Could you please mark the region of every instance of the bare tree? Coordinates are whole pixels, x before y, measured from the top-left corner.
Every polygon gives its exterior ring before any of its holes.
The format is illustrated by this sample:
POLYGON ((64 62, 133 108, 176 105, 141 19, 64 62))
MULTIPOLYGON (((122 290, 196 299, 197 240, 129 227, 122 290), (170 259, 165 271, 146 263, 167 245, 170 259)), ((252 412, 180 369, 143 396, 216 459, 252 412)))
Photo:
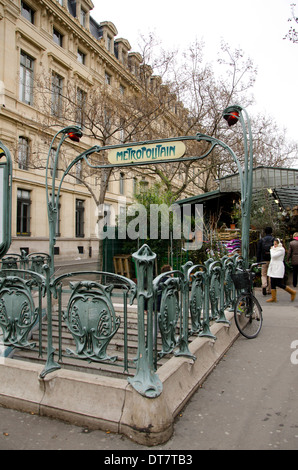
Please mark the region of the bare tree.
MULTIPOLYGON (((222 118, 222 112, 229 105, 239 101, 243 107, 248 107, 253 101, 251 94, 257 71, 250 59, 246 59, 243 52, 239 50, 234 51, 226 44, 222 42, 219 64, 222 72, 218 77, 215 73, 213 67, 204 60, 204 45, 199 42, 195 42, 180 56, 176 53, 168 63, 167 72, 164 78, 170 90, 177 98, 177 102, 183 102, 187 110, 187 115, 177 123, 179 135, 193 135, 200 132, 222 140, 233 148, 238 155, 240 160, 244 158, 243 139, 239 130, 230 132, 222 118)), ((150 167, 149 171, 157 175, 165 185, 167 190, 173 191, 173 199, 179 197, 191 183, 197 188, 197 192, 207 192, 214 188, 214 179, 237 170, 232 161, 226 158, 221 149, 217 148, 206 160, 200 160, 196 165, 192 162, 176 164, 169 167, 162 165, 150 167), (178 174, 183 176, 177 181, 178 174)), ((203 143, 197 144, 193 143, 188 146, 189 155, 198 156, 204 154, 207 150, 209 144, 203 143)))
MULTIPOLYGON (((205 62, 203 43, 194 42, 180 57, 177 51, 169 52, 162 50, 152 34, 147 41, 143 38, 143 61, 139 68, 139 74, 134 80, 134 86, 125 91, 114 88, 104 81, 89 85, 70 80, 61 89, 53 102, 53 75, 42 74, 36 81, 35 86, 39 115, 38 119, 41 131, 47 134, 48 129, 73 124, 81 124, 85 135, 102 146, 177 136, 190 136, 200 132, 217 138, 224 141, 234 149, 240 160, 244 158, 242 134, 239 130, 229 130, 222 118, 222 111, 229 105, 238 102, 246 108, 253 102, 251 94, 256 74, 256 70, 251 60, 246 58, 241 50, 232 51, 228 45, 223 42, 219 62, 223 71, 222 75, 216 75, 211 65, 205 62)), ((193 193, 206 192, 214 188, 214 180, 221 176, 237 171, 232 161, 228 161, 222 150, 218 148, 207 158, 196 163, 188 162, 153 165, 133 169, 141 176, 146 175, 162 183, 167 193, 172 193, 172 202, 186 193, 191 186, 193 193)), ((284 134, 280 133, 273 122, 261 116, 253 122, 255 165, 268 163, 281 166, 289 162, 292 155, 297 155, 297 148, 287 143, 284 134)), ((89 189, 97 208, 104 204, 109 181, 119 179, 119 172, 109 167, 101 170, 95 170, 84 165, 79 172, 75 171, 71 174, 89 189), (93 185, 95 176, 97 184, 93 185)), ((202 156, 207 151, 208 143, 189 141, 186 146, 188 156, 202 156)), ((90 157, 90 161, 94 166, 107 163, 107 155, 103 151, 90 157)), ((62 152, 61 165, 67 166, 67 155, 62 152)), ((126 168, 126 178, 133 178, 132 169, 126 168)), ((41 167, 44 161, 40 158, 33 163, 41 167)), ((102 217, 102 213, 98 212, 98 223, 102 217)))
MULTIPOLYGON (((287 39, 294 43, 298 43, 298 33, 295 28, 296 27, 291 26, 288 32, 285 36, 284 39, 287 39)), ((294 4, 289 5, 291 6, 291 16, 288 20, 288 22, 292 22, 298 24, 298 18, 295 14, 295 10, 296 4, 292 3, 294 4)))

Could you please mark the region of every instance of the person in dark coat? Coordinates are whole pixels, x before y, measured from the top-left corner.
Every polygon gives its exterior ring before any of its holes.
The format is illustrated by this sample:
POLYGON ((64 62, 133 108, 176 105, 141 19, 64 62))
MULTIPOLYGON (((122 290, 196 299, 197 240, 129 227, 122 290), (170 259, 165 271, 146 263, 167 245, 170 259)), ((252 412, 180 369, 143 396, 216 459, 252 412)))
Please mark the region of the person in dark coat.
POLYGON ((293 239, 290 243, 287 258, 287 262, 291 261, 291 262, 293 269, 293 287, 297 288, 296 287, 297 285, 298 265, 298 232, 293 233, 293 239))
POLYGON ((262 287, 262 292, 264 296, 271 293, 270 279, 267 274, 270 261, 270 250, 273 245, 274 239, 272 235, 272 227, 265 227, 265 236, 259 240, 257 248, 257 262, 263 262, 261 271, 262 287))

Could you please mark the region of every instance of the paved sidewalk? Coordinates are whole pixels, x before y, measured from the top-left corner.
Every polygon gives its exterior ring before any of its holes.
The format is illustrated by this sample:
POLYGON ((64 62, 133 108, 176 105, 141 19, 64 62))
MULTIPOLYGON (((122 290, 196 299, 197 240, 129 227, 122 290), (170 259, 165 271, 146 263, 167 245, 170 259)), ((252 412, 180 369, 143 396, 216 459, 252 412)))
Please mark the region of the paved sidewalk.
MULTIPOLYGON (((248 340, 243 337, 239 338, 193 397, 176 421, 174 435, 166 444, 150 449, 162 453, 179 450, 183 451, 192 450, 219 449, 298 450, 298 363, 298 319, 298 294, 295 302, 291 303, 289 294, 279 289, 277 295, 279 301, 275 304, 267 304, 259 289, 257 295, 263 307, 264 323, 260 334, 255 340, 248 340)), ((103 450, 109 452, 120 450, 133 451, 147 449, 124 437, 100 431, 94 431, 66 424, 59 421, 6 409, 0 407, 0 450, 103 450)))

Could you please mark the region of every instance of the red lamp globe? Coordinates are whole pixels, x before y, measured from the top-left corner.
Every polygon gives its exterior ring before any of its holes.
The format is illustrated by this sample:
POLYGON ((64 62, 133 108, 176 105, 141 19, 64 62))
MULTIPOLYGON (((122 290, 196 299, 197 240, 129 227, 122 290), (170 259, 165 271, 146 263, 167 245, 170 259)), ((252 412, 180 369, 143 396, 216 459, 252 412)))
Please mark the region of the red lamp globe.
POLYGON ((232 111, 224 115, 224 118, 227 122, 229 126, 231 126, 237 123, 240 116, 238 111, 232 111))
POLYGON ((82 137, 83 133, 79 131, 73 132, 73 131, 68 133, 68 137, 73 141, 75 142, 79 142, 81 137, 82 137))

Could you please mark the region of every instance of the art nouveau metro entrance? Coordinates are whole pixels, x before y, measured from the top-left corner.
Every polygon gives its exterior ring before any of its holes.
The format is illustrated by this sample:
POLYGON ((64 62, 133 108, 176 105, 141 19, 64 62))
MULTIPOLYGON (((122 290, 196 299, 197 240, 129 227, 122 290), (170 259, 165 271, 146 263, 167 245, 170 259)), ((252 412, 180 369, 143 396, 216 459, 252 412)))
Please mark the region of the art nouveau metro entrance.
MULTIPOLYGON (((0 381, 0 403, 15 401, 28 409, 29 404, 53 416, 70 415, 82 420, 94 421, 102 427, 107 419, 113 428, 132 435, 139 441, 163 442, 170 435, 173 418, 186 398, 198 385, 198 381, 213 365, 201 370, 200 355, 206 341, 217 345, 210 363, 214 364, 236 337, 230 313, 236 294, 230 276, 239 266, 245 266, 248 252, 246 241, 249 224, 249 208, 251 192, 251 152, 248 148, 245 134, 246 159, 243 170, 233 150, 214 138, 200 134, 193 136, 131 144, 124 146, 92 147, 76 157, 70 164, 57 183, 59 153, 64 141, 69 138, 76 140, 82 136, 79 128, 67 127, 58 132, 52 141, 46 171, 47 204, 50 235, 48 255, 36 253, 36 260, 30 260, 26 256, 13 266, 2 266, 0 273, 0 325, 3 337, 2 344, 14 352, 25 351, 39 354, 33 365, 23 358, 21 365, 16 359, 0 364, 0 373, 7 378, 0 381), (107 272, 87 271, 54 275, 54 248, 59 198, 64 178, 79 160, 93 168, 155 164, 159 161, 173 162, 199 160, 208 156, 217 145, 223 148, 236 162, 240 172, 243 216, 242 255, 215 261, 211 259, 202 266, 187 263, 180 269, 153 278, 153 268, 155 255, 146 244, 133 254, 137 271, 137 284, 126 277, 107 272), (85 363, 93 363, 96 367, 96 378, 70 371, 64 366, 69 359, 85 363), (201 157, 184 156, 184 144, 190 140, 207 142, 210 146, 201 157), (100 375, 106 363, 122 369, 122 379, 100 375), (109 161, 107 165, 92 165, 87 156, 106 151, 109 161), (131 352, 131 308, 135 304, 136 332, 136 349, 131 352), (177 384, 176 373, 184 375, 182 381, 185 385, 182 395, 170 384, 173 379, 177 384), (20 390, 11 387, 15 380, 13 370, 20 376, 26 375, 26 385, 20 381, 20 390), (50 153, 58 138, 53 168, 50 175, 50 153), (10 387, 13 398, 8 399, 6 386, 10 387), (119 352, 119 334, 124 349, 119 352), (168 274, 161 290, 160 280, 168 274), (157 301, 160 294, 160 305, 157 310, 157 301), (174 404, 173 410, 166 402, 174 404), (200 344, 192 345, 192 340, 200 344)), ((244 122, 241 107, 225 111, 224 116, 229 123, 244 122)))

